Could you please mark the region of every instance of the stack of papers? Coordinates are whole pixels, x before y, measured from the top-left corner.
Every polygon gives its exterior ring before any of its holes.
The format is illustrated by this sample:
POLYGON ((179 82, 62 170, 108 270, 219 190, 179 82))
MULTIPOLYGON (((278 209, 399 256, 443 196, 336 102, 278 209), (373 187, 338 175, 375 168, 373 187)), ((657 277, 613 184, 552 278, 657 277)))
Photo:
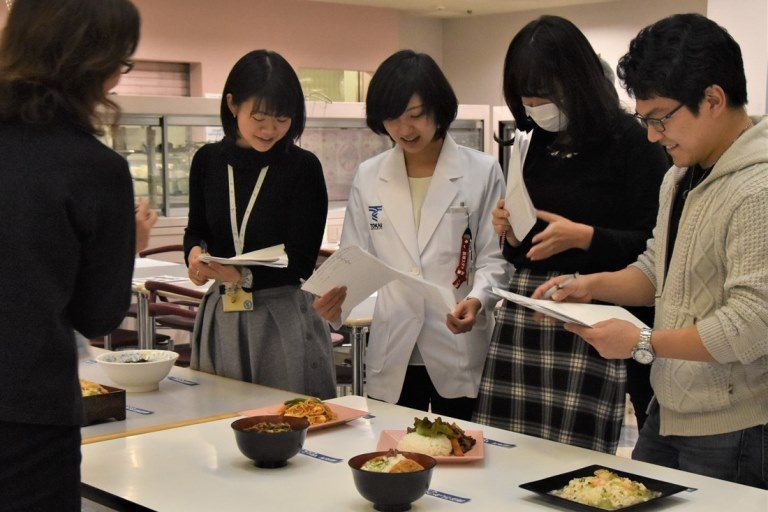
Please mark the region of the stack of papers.
POLYGON ((356 246, 347 246, 337 251, 323 263, 303 285, 302 289, 319 296, 323 295, 333 288, 343 286, 347 286, 347 295, 342 307, 341 320, 343 321, 348 317, 351 310, 380 288, 395 280, 402 282, 433 304, 447 313, 452 311, 456 303, 453 292, 449 289, 424 280, 419 277, 394 269, 379 259, 356 246))
POLYGON ((278 268, 286 268, 288 265, 288 257, 284 249, 284 244, 278 245, 242 254, 238 256, 227 258, 216 257, 209 254, 202 254, 199 261, 207 262, 215 262, 224 265, 255 266, 262 266, 278 268))
POLYGON ((521 134, 517 134, 510 155, 507 173, 507 185, 504 209, 510 213, 509 220, 515 238, 520 241, 524 240, 527 235, 536 223, 537 218, 535 209, 524 182, 523 175, 523 167, 527 152, 529 139, 521 134))
POLYGON ((613 319, 627 320, 639 328, 649 327, 624 308, 618 306, 584 303, 577 303, 557 302, 549 300, 534 299, 493 287, 493 293, 503 298, 548 316, 567 322, 589 327, 606 320, 613 319))

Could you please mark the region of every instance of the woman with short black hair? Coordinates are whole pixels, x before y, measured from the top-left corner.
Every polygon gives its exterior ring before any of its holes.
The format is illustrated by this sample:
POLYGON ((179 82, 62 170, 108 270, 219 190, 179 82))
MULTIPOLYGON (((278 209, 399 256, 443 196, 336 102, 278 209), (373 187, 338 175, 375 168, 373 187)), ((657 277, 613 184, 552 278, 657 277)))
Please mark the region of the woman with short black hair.
MULTIPOLYGON (((82 413, 74 329, 90 338, 107 334, 120 324, 129 306, 136 237, 132 183, 126 160, 93 137, 101 132, 96 113, 97 105, 118 111, 107 95, 130 65, 130 59, 138 43, 140 22, 138 10, 128 0, 15 0, 0 39, 0 186, 3 196, 0 206, 0 281, 0 427, 0 508, 4 511, 80 511, 80 425, 82 413)), ((146 233, 140 233, 139 241, 146 242, 146 233)))
POLYGON ((311 295, 299 289, 300 282, 312 273, 319 252, 327 215, 327 193, 321 165, 317 156, 295 145, 305 126, 304 96, 296 73, 282 56, 272 51, 258 50, 246 54, 235 64, 226 81, 221 100, 221 120, 226 134, 222 141, 202 146, 194 156, 190 172, 190 210, 184 241, 190 280, 199 285, 214 280, 201 304, 192 338, 191 367, 219 375, 323 398, 335 398, 336 390, 329 328, 313 310, 311 295), (289 262, 287 268, 256 266, 237 267, 203 262, 199 257, 206 251, 218 257, 229 257, 284 243, 289 262))
MULTIPOLYGON (((515 239, 502 200, 493 214, 493 223, 504 244, 503 254, 515 269, 509 287, 511 291, 528 296, 542 283, 555 275, 619 269, 634 261, 650 236, 658 206, 658 191, 667 164, 661 147, 649 143, 641 126, 620 107, 617 93, 604 74, 600 60, 583 34, 567 19, 544 15, 525 26, 511 41, 504 64, 504 96, 517 124, 512 161, 518 164, 539 220, 523 240, 515 239)), ((581 339, 563 329, 561 324, 538 322, 527 309, 506 301, 497 323, 483 377, 474 418, 478 422, 539 437, 611 453, 617 449, 624 413, 626 373, 623 361, 607 361, 581 339)))
MULTIPOLYGON (((452 288, 457 304, 450 315, 429 303, 399 282, 390 283, 379 290, 366 356, 366 391, 371 397, 413 408, 463 419, 471 416, 489 341, 494 298, 490 288, 506 281, 506 269, 488 217, 504 190, 499 164, 490 156, 456 144, 447 132, 459 109, 452 88, 431 56, 403 49, 386 59, 372 76, 366 100, 366 120, 373 132, 390 135, 396 147, 361 164, 355 177, 347 207, 341 242, 342 246, 357 245, 397 269, 419 275, 429 282, 452 288)), ((315 307, 325 319, 341 324, 340 312, 345 296, 344 288, 335 288, 316 301, 315 307)))

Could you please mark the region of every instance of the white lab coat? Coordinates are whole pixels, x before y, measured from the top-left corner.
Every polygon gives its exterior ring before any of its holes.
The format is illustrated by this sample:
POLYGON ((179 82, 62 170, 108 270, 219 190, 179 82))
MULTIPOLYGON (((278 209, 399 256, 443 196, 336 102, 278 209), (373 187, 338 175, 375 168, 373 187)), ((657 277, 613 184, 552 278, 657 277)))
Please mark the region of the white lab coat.
POLYGON ((395 268, 418 275, 429 281, 451 288, 457 301, 469 296, 479 298, 483 307, 471 332, 455 335, 446 327, 446 314, 400 283, 394 282, 379 290, 366 355, 367 392, 372 397, 394 403, 399 399, 407 367, 414 348, 417 344, 429 375, 439 394, 445 398, 476 397, 490 341, 493 325, 492 311, 498 298, 490 292, 492 286, 507 286, 509 265, 503 258, 491 222, 491 213, 499 199, 504 198, 505 188, 500 167, 493 157, 456 144, 450 136, 446 136, 421 212, 420 227, 416 229, 403 151, 398 146, 362 163, 355 177, 347 207, 340 246, 357 245, 395 268), (452 286, 459 259, 461 240, 467 226, 471 229, 472 245, 468 280, 458 290, 452 286))

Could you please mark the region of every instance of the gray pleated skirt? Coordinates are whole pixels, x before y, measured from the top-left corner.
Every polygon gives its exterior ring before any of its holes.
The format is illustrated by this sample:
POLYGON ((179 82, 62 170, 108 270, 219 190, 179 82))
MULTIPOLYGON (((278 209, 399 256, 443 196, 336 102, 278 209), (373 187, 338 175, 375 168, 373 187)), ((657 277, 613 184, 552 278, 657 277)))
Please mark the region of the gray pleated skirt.
POLYGON ((213 285, 202 300, 191 341, 191 368, 209 373, 325 399, 336 397, 335 372, 328 324, 316 314, 312 306, 313 296, 295 286, 285 286, 253 291, 254 310, 245 312, 224 312, 219 286, 213 285))

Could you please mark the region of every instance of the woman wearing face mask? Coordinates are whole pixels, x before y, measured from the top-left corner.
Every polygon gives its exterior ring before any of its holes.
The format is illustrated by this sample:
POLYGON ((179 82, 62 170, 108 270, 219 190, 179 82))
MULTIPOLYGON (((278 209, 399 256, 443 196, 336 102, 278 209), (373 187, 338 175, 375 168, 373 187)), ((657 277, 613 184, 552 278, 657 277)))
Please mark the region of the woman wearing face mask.
POLYGON ((195 155, 190 170, 190 211, 184 241, 190 279, 198 285, 215 280, 202 302, 193 334, 191 366, 207 372, 323 398, 335 397, 335 381, 328 325, 312 310, 312 296, 299 288, 300 282, 312 273, 319 251, 327 214, 327 194, 321 164, 313 154, 295 145, 305 126, 305 103, 299 80, 291 66, 277 53, 259 49, 246 54, 235 64, 226 81, 221 101, 221 119, 225 134, 223 141, 203 146, 195 155), (214 256, 229 257, 284 243, 289 262, 288 268, 225 266, 201 261, 200 256, 206 250, 214 256))
MULTIPOLYGON (((662 148, 647 141, 644 130, 621 107, 614 87, 605 77, 598 57, 583 34, 569 20, 546 15, 528 24, 514 37, 507 52, 504 69, 504 96, 517 124, 516 139, 527 149, 522 166, 524 180, 539 220, 523 240, 515 239, 501 200, 492 218, 496 233, 503 237, 503 256, 515 267, 509 290, 528 296, 547 279, 558 274, 587 273, 624 268, 642 251, 656 220, 658 190, 667 164, 662 148)), ((617 447, 624 413, 626 373, 623 361, 607 361, 578 337, 564 330, 559 322, 541 322, 526 309, 506 302, 497 324, 485 369, 474 419, 485 424, 613 454, 617 447)), ((510 158, 520 158, 521 152, 515 151, 510 158)))
MULTIPOLYGON (((489 290, 507 278, 497 239, 488 220, 504 188, 499 165, 491 156, 457 145, 447 132, 457 113, 457 97, 432 57, 403 49, 384 61, 371 79, 366 102, 367 125, 376 133, 390 135, 396 147, 363 163, 356 174, 348 202, 341 242, 342 246, 357 245, 397 269, 421 275, 426 280, 453 289, 457 305, 448 316, 400 283, 392 283, 379 290, 366 357, 367 394, 374 398, 418 409, 468 420, 471 415, 490 338, 490 313, 496 300, 489 290), (462 254, 467 258, 466 266, 460 269, 462 254)), ((324 318, 338 323, 345 290, 337 287, 315 301, 315 307, 324 318)))

